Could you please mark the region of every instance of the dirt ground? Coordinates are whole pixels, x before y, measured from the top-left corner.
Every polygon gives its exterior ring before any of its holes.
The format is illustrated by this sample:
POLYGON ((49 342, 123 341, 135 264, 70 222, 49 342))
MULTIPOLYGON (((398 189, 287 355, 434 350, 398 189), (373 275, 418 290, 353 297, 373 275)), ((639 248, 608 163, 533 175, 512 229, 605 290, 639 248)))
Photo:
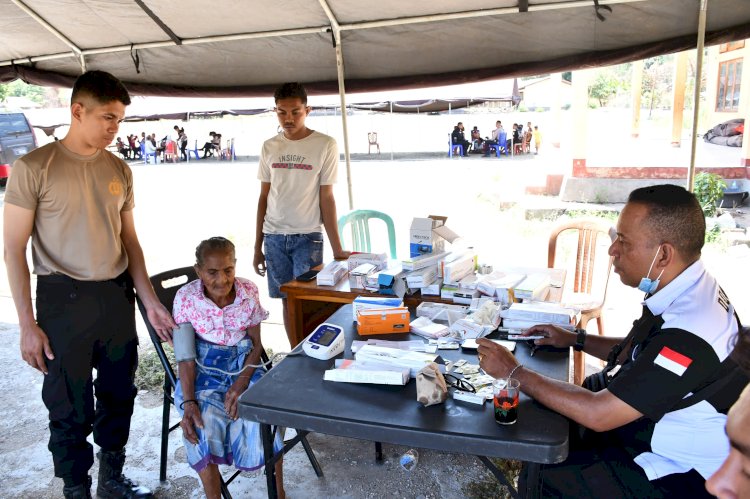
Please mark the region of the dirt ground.
MULTIPOLYGON (((406 256, 405 240, 412 216, 448 215, 448 224, 476 247, 481 262, 546 266, 547 236, 554 220, 526 220, 524 208, 543 205, 561 206, 554 200, 524 197, 523 186, 538 185, 548 169, 556 168, 541 155, 502 162, 473 158, 467 161, 373 161, 352 163, 355 207, 377 209, 394 215, 399 256, 406 256)), ((289 348, 281 323, 280 302, 268 299, 265 281, 252 273, 251 263, 258 183, 255 177, 257 165, 249 162, 203 162, 173 165, 133 165, 136 190, 136 224, 151 274, 192 263, 194 247, 201 239, 219 234, 233 239, 238 249, 238 275, 254 278, 261 291, 261 302, 272 312, 262 331, 264 345, 280 352, 289 348)), ((440 453, 419 449, 419 464, 411 473, 399 468, 398 458, 407 448, 385 444, 385 464, 375 465, 373 443, 316 434, 309 439, 323 468, 326 477, 318 480, 300 447, 293 450, 285 459, 285 480, 288 497, 400 497, 437 498, 497 496, 501 491, 476 457, 459 454, 440 453)), ((5 360, 4 376, 0 377, 0 469, 1 497, 36 498, 61 498, 62 483, 53 476, 51 459, 46 447, 48 437, 46 412, 40 397, 42 377, 20 360, 18 325, 3 268, 0 274, 0 358, 5 360)), ((186 464, 184 449, 177 431, 170 436, 168 482, 158 483, 158 463, 161 399, 158 393, 142 391, 138 394, 128 450, 127 475, 157 491, 157 497, 182 498, 203 497, 197 477, 186 464)), ((727 248, 717 244, 707 247, 704 258, 740 311, 750 310, 750 298, 744 288, 749 259, 747 246, 727 248)), ((640 293, 622 285, 616 275, 611 279, 605 312, 605 333, 623 336, 640 309, 640 293)), ((265 479, 261 473, 244 474, 231 488, 234 497, 260 498, 266 495, 265 479)), ((340 214, 348 210, 343 164, 335 191, 340 214)), ((142 348, 149 349, 147 335, 140 331, 142 348)), ((565 205, 578 211, 603 207, 565 205)), ((328 248, 324 259, 332 257, 328 248)))

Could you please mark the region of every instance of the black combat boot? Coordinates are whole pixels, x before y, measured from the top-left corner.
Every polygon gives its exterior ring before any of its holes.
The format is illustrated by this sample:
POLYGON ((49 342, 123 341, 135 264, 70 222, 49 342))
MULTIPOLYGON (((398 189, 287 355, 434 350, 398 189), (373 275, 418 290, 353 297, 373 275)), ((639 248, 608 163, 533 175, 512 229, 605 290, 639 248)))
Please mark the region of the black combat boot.
POLYGON ((92 483, 91 477, 88 476, 85 483, 74 486, 65 486, 63 489, 64 499, 91 499, 92 497, 90 492, 90 488, 92 483))
POLYGON ((96 493, 99 498, 110 499, 134 499, 153 498, 152 492, 147 488, 136 484, 122 474, 122 471, 125 459, 125 451, 106 451, 100 450, 97 456, 99 460, 99 469, 97 490, 96 493))

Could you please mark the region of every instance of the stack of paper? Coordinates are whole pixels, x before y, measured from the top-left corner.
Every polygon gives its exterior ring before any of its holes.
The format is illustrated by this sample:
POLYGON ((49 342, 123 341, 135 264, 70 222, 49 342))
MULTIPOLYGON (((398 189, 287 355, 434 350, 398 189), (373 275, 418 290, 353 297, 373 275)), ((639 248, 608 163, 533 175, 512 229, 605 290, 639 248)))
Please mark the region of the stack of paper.
POLYGON ((324 374, 324 380, 337 382, 398 385, 405 385, 408 381, 410 377, 410 370, 407 368, 403 368, 384 366, 374 366, 348 359, 337 359, 334 369, 326 370, 324 374))

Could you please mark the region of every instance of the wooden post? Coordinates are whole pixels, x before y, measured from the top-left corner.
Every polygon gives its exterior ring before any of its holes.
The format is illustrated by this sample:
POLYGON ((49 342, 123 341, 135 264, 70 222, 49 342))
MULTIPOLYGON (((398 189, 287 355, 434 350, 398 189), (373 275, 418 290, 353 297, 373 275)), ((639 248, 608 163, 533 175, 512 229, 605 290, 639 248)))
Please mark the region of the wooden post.
POLYGON ((589 100, 588 93, 591 70, 586 69, 573 72, 572 80, 572 126, 575 131, 572 136, 573 177, 577 169, 585 169, 586 165, 587 147, 587 142, 588 138, 587 131, 588 104, 589 100))
POLYGON ((553 98, 551 103, 552 119, 551 126, 546 127, 549 129, 550 142, 554 148, 560 148, 560 137, 563 127, 561 114, 562 100, 562 73, 552 73, 550 76, 550 84, 553 98))
POLYGON ((631 136, 634 138, 639 138, 641 105, 642 90, 643 72, 644 64, 643 60, 639 60, 632 63, 631 92, 632 119, 631 128, 631 136))
MULTIPOLYGON (((679 52, 675 58, 675 68, 673 82, 672 125, 672 130, 671 145, 674 147, 680 147, 681 143, 683 123, 687 72, 688 52, 679 52)), ((698 79, 696 84, 700 84, 700 79, 698 79)))

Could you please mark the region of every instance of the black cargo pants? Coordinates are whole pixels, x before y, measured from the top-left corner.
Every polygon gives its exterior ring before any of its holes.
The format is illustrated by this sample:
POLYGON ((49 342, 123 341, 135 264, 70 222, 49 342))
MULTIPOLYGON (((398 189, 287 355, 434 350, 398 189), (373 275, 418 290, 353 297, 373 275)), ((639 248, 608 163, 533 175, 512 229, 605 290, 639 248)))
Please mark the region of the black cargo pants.
POLYGON ((86 439, 93 429, 95 443, 104 450, 115 451, 124 448, 128 438, 136 390, 134 379, 137 362, 137 335, 135 326, 133 282, 126 272, 116 278, 108 281, 78 281, 63 275, 39 276, 37 282, 37 323, 48 336, 54 356, 53 360, 46 359, 48 374, 43 378, 42 397, 49 412, 50 424, 49 449, 53 457, 55 475, 64 479, 67 485, 83 483, 93 463, 93 449, 86 439), (92 379, 92 368, 97 370, 96 380, 92 379))

